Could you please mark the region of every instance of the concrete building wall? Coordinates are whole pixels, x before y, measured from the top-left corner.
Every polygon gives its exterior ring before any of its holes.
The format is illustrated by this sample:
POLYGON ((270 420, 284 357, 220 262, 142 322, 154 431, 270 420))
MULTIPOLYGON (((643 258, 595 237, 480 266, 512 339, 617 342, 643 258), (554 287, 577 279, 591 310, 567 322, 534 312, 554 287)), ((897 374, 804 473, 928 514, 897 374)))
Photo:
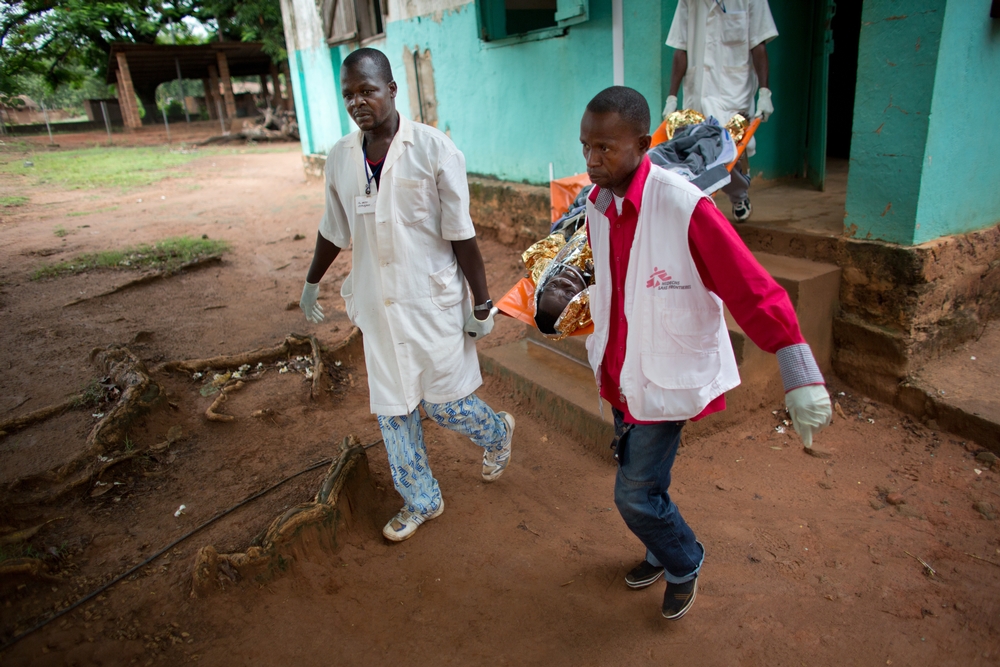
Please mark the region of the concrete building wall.
POLYGON ((1000 171, 1000 136, 995 129, 995 120, 1000 109, 1000 20, 989 19, 991 0, 949 0, 944 14, 926 145, 924 150, 914 238, 915 243, 992 226, 1000 223, 1000 189, 996 185, 1000 171))
MULTIPOLYGON (((557 177, 584 171, 577 138, 580 117, 590 97, 613 83, 612 0, 589 0, 589 21, 570 27, 566 36, 499 44, 481 41, 475 3, 467 0, 389 0, 384 37, 366 42, 366 46, 381 49, 389 56, 400 89, 396 107, 406 116, 416 118, 412 55, 418 48, 422 59, 431 60, 438 128, 449 133, 466 154, 470 171, 516 181, 547 182, 550 161, 557 177)), ((758 153, 752 164, 753 174, 773 178, 801 172, 806 138, 809 64, 811 3, 774 3, 772 10, 781 35, 771 46, 771 85, 778 109, 774 120, 758 132, 758 153)), ((339 65, 356 44, 327 48, 315 3, 310 0, 282 0, 296 102, 305 154, 325 154, 337 137, 354 129, 339 101, 339 65)), ((659 124, 661 109, 668 90, 672 50, 664 45, 678 0, 621 0, 625 84, 642 92, 650 105, 653 127, 659 124)))

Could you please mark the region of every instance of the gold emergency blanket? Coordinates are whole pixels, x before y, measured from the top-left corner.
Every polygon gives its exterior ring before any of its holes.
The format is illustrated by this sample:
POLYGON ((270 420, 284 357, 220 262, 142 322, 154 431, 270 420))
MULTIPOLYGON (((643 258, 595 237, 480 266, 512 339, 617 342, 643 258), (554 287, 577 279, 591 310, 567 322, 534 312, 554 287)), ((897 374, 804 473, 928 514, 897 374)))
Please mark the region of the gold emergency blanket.
MULTIPOLYGON (((587 238, 586 226, 582 226, 567 242, 562 234, 555 233, 537 242, 527 249, 522 255, 530 279, 535 286, 535 295, 534 304, 537 309, 538 300, 544 291, 547 281, 569 266, 578 270, 582 274, 589 277, 588 282, 592 284, 593 266, 593 255, 587 238)), ((571 300, 555 323, 556 334, 544 334, 549 338, 560 340, 578 329, 589 325, 591 321, 589 306, 589 291, 585 288, 571 300)))
MULTIPOLYGON (((685 109, 674 112, 667 116, 665 126, 666 135, 668 141, 672 139, 676 130, 684 126, 703 123, 706 118, 700 113, 691 109, 685 109)), ((742 139, 749 122, 743 115, 736 113, 724 126, 730 133, 734 142, 738 144, 742 139)))

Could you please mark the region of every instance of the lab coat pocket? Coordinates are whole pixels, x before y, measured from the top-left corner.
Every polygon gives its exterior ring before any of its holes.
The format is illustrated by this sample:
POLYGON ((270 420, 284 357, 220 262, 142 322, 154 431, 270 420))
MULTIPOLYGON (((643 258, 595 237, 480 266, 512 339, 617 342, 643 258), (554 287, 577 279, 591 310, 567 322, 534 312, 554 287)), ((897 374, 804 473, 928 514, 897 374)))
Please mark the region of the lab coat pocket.
POLYGON ((397 220, 406 226, 416 225, 425 221, 430 215, 431 182, 427 180, 416 180, 401 178, 394 178, 392 182, 393 188, 393 201, 397 220))
POLYGON ((447 310, 460 302, 464 292, 463 287, 464 277, 458 270, 458 265, 456 261, 429 276, 431 301, 441 310, 447 310))
POLYGON ((747 12, 741 12, 732 11, 722 14, 722 43, 729 45, 737 45, 748 44, 749 39, 748 30, 748 19, 747 12))
POLYGON ((705 387, 711 383, 721 370, 721 357, 719 349, 719 326, 718 313, 708 310, 694 310, 683 308, 663 308, 656 311, 657 319, 654 325, 655 338, 642 350, 641 365, 643 375, 658 386, 667 389, 688 389, 705 387))
POLYGON ((342 285, 341 290, 341 295, 345 302, 345 311, 349 319, 353 325, 357 325, 355 303, 353 291, 353 275, 349 274, 342 285))

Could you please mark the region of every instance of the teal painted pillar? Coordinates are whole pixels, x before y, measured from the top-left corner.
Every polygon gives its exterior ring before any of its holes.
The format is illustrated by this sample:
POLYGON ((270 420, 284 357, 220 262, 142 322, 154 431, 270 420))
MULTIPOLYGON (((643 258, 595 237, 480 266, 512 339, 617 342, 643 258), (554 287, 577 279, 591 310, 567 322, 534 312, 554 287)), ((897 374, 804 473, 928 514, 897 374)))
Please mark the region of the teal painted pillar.
MULTIPOLYGON (((921 178, 947 0, 866 0, 863 7, 859 49, 858 70, 846 207, 845 228, 856 238, 878 239, 908 245, 917 242, 916 227, 921 178)), ((975 2, 984 6, 983 17, 988 20, 984 2, 975 2)), ((972 4, 974 0, 956 0, 972 4)))
POLYGON ((997 185, 1000 156, 1000 139, 995 120, 1000 109, 1000 19, 989 19, 990 0, 948 0, 942 27, 928 132, 921 171, 921 183, 913 243, 922 243, 942 236, 968 232, 1000 224, 1000 189, 997 185))
POLYGON ((911 246, 945 236, 990 227, 1000 222, 1000 188, 996 188, 997 156, 1000 152, 1000 136, 992 129, 1000 95, 1000 24, 989 16, 990 0, 867 0, 863 9, 858 76, 845 225, 855 237, 878 239, 911 246))
POLYGON ((302 150, 305 155, 316 154, 326 155, 339 138, 346 133, 338 109, 340 102, 339 87, 334 73, 331 52, 325 41, 322 23, 314 0, 280 0, 289 65, 302 150))

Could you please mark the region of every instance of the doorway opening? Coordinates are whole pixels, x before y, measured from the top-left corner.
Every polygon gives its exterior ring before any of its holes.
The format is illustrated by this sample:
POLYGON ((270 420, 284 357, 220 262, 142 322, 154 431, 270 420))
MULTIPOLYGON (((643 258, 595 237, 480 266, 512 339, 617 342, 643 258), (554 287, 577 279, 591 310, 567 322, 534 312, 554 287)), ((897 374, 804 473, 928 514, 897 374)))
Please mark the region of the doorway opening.
POLYGON ((827 160, 835 159, 846 160, 850 157, 854 103, 857 79, 859 41, 863 0, 837 0, 835 13, 831 22, 831 28, 834 47, 829 57, 829 75, 827 101, 827 160))

